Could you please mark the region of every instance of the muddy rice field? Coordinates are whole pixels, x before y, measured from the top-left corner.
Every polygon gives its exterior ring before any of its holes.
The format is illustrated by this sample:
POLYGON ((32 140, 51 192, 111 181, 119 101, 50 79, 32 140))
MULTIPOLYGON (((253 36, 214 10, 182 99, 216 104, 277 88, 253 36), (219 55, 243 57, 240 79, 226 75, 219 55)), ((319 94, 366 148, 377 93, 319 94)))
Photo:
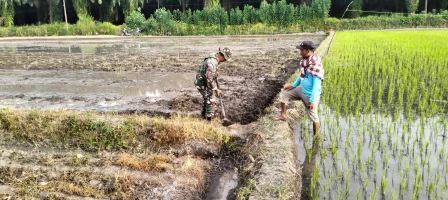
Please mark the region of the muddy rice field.
MULTIPOLYGON (((177 114, 200 117, 201 97, 193 85, 195 74, 203 59, 210 53, 217 52, 219 47, 230 47, 233 56, 232 61, 219 64, 220 84, 223 94, 223 101, 229 119, 237 124, 246 125, 256 121, 278 93, 285 82, 297 69, 299 56, 294 47, 302 40, 312 40, 318 43, 324 39, 326 34, 223 37, 145 37, 137 38, 117 37, 109 38, 93 37, 89 38, 5 39, 0 39, 0 104, 2 108, 87 111, 96 113, 139 114, 168 117, 177 114)), ((81 148, 56 148, 31 142, 16 142, 4 139, 5 131, 0 131, 0 199, 206 199, 235 199, 234 192, 238 182, 237 166, 219 163, 221 153, 211 153, 206 156, 194 153, 179 155, 167 151, 161 152, 91 151, 81 148), (162 163, 153 169, 136 167, 135 162, 155 162, 162 163)))

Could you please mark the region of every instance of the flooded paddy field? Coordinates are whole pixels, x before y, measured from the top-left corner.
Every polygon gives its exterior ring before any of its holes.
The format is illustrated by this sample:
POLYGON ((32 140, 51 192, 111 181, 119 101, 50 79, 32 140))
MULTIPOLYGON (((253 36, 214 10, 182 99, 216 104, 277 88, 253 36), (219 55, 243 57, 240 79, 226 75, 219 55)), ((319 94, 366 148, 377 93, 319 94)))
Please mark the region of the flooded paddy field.
POLYGON ((226 150, 233 140, 226 133, 238 130, 251 131, 246 127, 240 126, 256 121, 277 94, 284 83, 298 68, 298 55, 294 48, 298 42, 307 39, 319 42, 325 38, 325 34, 306 34, 300 35, 222 37, 187 37, 78 39, 74 40, 60 39, 31 40, 16 39, 0 40, 0 126, 0 198, 51 199, 229 199, 235 198, 235 190, 239 180, 238 165, 226 150), (237 124, 225 128, 214 124, 204 125, 199 118, 201 97, 193 85, 195 73, 205 56, 217 51, 219 47, 230 47, 233 55, 232 61, 219 65, 221 87, 228 118, 237 124), (163 119, 178 114, 188 118, 163 119))
POLYGON ((304 120, 296 130, 296 140, 299 151, 299 158, 303 166, 303 184, 302 197, 308 199, 448 199, 448 165, 448 117, 448 78, 447 39, 447 30, 409 30, 405 31, 379 31, 341 32, 337 33, 328 54, 324 59, 325 72, 327 78, 323 88, 322 105, 318 105, 322 124, 320 136, 312 136, 310 120, 304 120), (420 38, 429 47, 416 51, 415 38, 420 38))

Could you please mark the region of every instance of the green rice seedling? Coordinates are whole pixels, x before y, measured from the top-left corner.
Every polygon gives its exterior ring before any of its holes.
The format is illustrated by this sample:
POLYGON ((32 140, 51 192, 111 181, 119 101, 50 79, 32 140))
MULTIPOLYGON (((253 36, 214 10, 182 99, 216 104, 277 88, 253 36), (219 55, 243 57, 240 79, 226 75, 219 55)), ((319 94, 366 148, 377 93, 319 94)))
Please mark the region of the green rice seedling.
POLYGON ((331 149, 332 155, 335 161, 336 159, 337 161, 337 144, 336 137, 334 137, 333 141, 332 139, 331 149))
POLYGON ((388 166, 389 162, 389 154, 388 156, 387 151, 383 156, 383 166, 386 167, 388 166))
POLYGON ((419 195, 421 187, 422 181, 422 174, 418 174, 415 179, 414 186, 413 194, 413 198, 417 198, 419 195))
POLYGON ((341 199, 341 200, 344 199, 344 196, 342 195, 340 187, 338 187, 337 192, 337 196, 338 194, 337 198, 338 200, 341 199))
POLYGON ((390 200, 397 200, 398 197, 396 195, 394 190, 391 190, 390 200))
POLYGON ((409 180, 405 178, 400 182, 401 188, 401 192, 400 190, 401 193, 399 194, 403 195, 405 192, 407 188, 408 181, 409 180))
POLYGON ((370 200, 376 200, 377 187, 375 186, 372 191, 370 196, 370 200))
POLYGON ((381 183, 381 191, 384 196, 386 193, 387 186, 388 184, 388 180, 385 175, 383 171, 383 173, 381 183))
POLYGON ((327 154, 328 153, 326 148, 321 148, 320 152, 319 152, 322 159, 323 160, 326 158, 327 154))
MULTIPOLYGON (((317 194, 318 196, 318 192, 316 192, 316 185, 319 179, 320 175, 320 174, 319 170, 315 170, 315 173, 314 171, 313 175, 310 188, 312 198, 313 196, 314 198, 317 194)), ((316 163, 316 165, 315 169, 320 169, 319 163, 316 163)))
POLYGON ((366 190, 368 187, 369 180, 367 176, 365 177, 364 178, 363 184, 364 183, 363 185, 366 190))
POLYGON ((348 196, 349 194, 349 189, 350 175, 348 171, 345 173, 345 196, 348 196))
MULTIPOLYGON (((357 33, 343 32, 338 34, 324 60, 326 68, 328 84, 324 86, 326 91, 333 94, 339 94, 331 98, 324 98, 322 103, 326 106, 323 110, 329 114, 329 126, 325 129, 336 130, 330 135, 333 163, 337 161, 337 156, 344 156, 342 168, 338 165, 333 164, 339 170, 348 170, 347 164, 354 176, 358 175, 363 177, 361 185, 367 185, 374 179, 375 186, 379 186, 378 177, 383 184, 383 177, 374 174, 379 171, 378 167, 385 168, 392 167, 392 174, 400 168, 400 193, 411 199, 414 191, 409 191, 408 185, 414 187, 412 179, 418 174, 425 174, 425 180, 420 183, 422 188, 428 189, 432 180, 434 194, 437 188, 434 176, 426 176, 426 172, 438 175, 444 178, 448 172, 448 163, 442 160, 446 157, 446 139, 438 140, 441 132, 446 135, 448 124, 444 119, 447 111, 445 104, 435 103, 433 99, 447 99, 448 82, 444 80, 448 73, 446 52, 433 49, 443 49, 447 44, 439 41, 447 41, 448 31, 366 31, 357 33), (420 49, 412 39, 418 38, 430 48, 420 49), (365 145, 370 149, 365 159, 362 156, 365 145), (341 63, 350 63, 351 67, 341 67, 341 63), (432 163, 431 155, 435 155, 436 162, 432 163), (428 69, 421 66, 434 66, 428 69), (343 145, 344 150, 337 145, 343 145), (355 90, 345 88, 359 88, 355 90), (436 117, 441 120, 432 120, 436 117), (364 178, 365 174, 370 178, 364 178), (348 129, 344 128, 347 123, 348 129)), ((389 178, 387 187, 393 188, 395 179, 389 178)), ((344 199, 354 199, 356 193, 352 193, 344 199)), ((343 182, 338 182, 340 188, 344 192, 343 182)), ((391 190, 389 197, 394 198, 392 192, 399 192, 391 190)), ((384 177, 391 177, 385 171, 384 177)), ((375 187, 378 191, 383 188, 375 187)))
POLYGON ((429 197, 430 195, 431 197, 432 192, 433 194, 434 187, 434 183, 432 182, 430 182, 427 189, 428 193, 427 191, 429 197))

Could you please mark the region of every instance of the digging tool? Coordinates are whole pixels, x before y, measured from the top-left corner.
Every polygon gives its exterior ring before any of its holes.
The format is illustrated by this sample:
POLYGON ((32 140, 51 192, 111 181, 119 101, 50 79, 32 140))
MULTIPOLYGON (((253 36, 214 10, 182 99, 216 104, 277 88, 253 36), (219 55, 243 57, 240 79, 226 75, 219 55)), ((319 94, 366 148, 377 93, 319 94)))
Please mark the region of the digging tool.
MULTIPOLYGON (((232 124, 232 123, 226 116, 225 110, 224 107, 222 100, 222 94, 219 95, 220 104, 222 112, 223 118, 223 124, 224 126, 228 126, 232 124)), ((219 85, 218 79, 216 77, 215 79, 217 86, 218 90, 220 88, 219 85)))

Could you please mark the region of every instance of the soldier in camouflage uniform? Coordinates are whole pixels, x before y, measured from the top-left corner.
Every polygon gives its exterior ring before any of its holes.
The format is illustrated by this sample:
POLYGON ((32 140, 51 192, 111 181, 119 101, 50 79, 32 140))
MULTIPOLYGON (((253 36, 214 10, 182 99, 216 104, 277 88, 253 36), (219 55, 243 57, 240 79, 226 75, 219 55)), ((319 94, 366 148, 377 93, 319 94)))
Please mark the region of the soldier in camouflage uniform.
POLYGON ((217 86, 215 79, 217 78, 219 74, 217 71, 218 64, 222 62, 229 61, 231 56, 230 48, 226 48, 222 49, 223 50, 219 49, 219 52, 210 54, 207 58, 205 58, 196 76, 195 85, 203 97, 202 111, 201 113, 202 117, 210 121, 214 116, 216 109, 216 96, 219 96, 221 94, 221 90, 217 86))

